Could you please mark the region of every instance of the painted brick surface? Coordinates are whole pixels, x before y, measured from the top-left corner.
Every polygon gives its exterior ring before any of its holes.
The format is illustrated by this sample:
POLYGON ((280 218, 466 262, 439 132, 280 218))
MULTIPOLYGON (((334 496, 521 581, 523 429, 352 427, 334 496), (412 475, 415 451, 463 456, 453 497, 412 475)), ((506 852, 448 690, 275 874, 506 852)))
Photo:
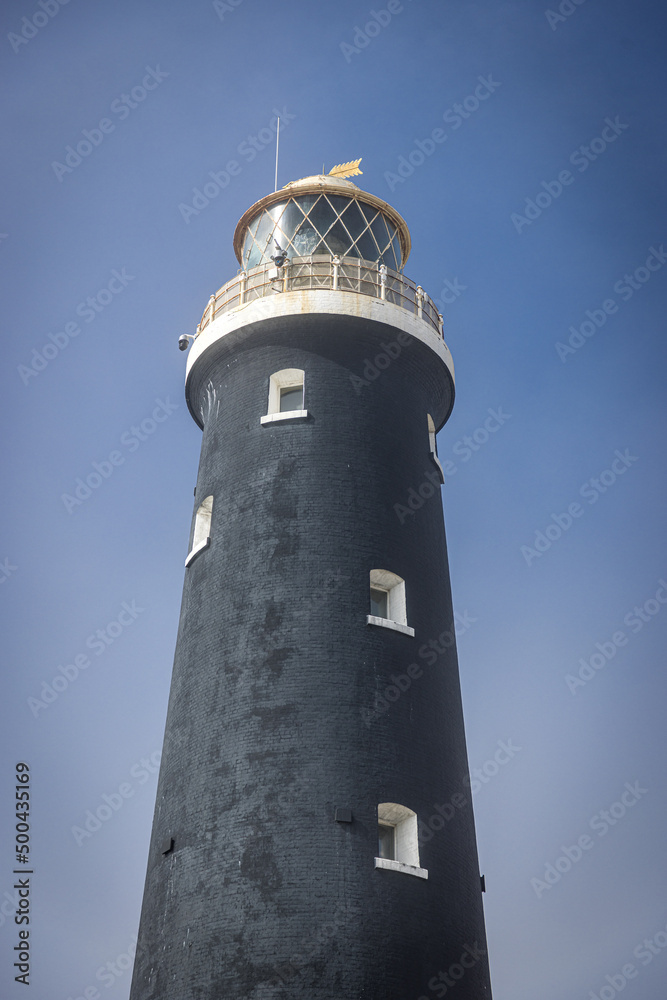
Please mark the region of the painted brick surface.
POLYGON ((478 949, 455 989, 459 1000, 490 998, 478 865, 469 789, 462 782, 468 772, 455 645, 429 664, 418 650, 454 626, 440 490, 401 525, 394 509, 435 470, 429 451, 427 412, 442 420, 450 408, 450 389, 427 347, 414 341, 366 388, 352 383, 387 338, 387 328, 348 319, 308 315, 288 324, 268 320, 220 342, 199 362, 204 374, 191 382, 189 404, 205 425, 194 509, 211 493, 214 498, 210 544, 185 571, 185 583, 131 1000, 415 1000, 446 995, 427 983, 478 949), (428 828, 419 855, 429 880, 375 868, 378 802, 393 801, 413 809, 424 824, 458 792, 467 802, 435 832, 428 828), (387 569, 406 579, 408 619, 415 637, 368 625, 370 569, 387 569), (270 374, 284 368, 304 369, 306 419, 263 426, 270 374), (375 700, 414 662, 424 671, 385 711, 373 714, 375 700), (336 806, 352 809, 352 824, 334 822, 336 806), (162 856, 162 844, 171 836, 175 849, 162 856))

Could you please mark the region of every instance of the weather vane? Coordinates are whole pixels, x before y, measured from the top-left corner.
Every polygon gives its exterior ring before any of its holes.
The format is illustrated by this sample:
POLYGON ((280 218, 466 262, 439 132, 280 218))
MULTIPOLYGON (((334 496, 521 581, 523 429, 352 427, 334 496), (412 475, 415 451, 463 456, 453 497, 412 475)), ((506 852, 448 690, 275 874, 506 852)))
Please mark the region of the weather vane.
POLYGON ((329 172, 329 176, 344 178, 363 174, 363 172, 358 168, 362 158, 361 158, 334 166, 329 172))

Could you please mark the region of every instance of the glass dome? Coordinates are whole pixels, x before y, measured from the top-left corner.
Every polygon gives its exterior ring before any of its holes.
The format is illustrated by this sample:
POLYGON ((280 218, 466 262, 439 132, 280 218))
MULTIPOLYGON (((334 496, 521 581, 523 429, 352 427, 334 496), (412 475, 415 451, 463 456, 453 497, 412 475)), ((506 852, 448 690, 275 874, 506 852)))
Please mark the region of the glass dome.
POLYGON ((263 199, 245 214, 238 226, 235 243, 242 268, 248 269, 268 262, 277 251, 276 244, 291 258, 318 254, 352 256, 387 266, 400 272, 407 256, 406 247, 407 226, 394 210, 373 195, 367 195, 350 182, 326 177, 316 177, 293 183, 263 199))

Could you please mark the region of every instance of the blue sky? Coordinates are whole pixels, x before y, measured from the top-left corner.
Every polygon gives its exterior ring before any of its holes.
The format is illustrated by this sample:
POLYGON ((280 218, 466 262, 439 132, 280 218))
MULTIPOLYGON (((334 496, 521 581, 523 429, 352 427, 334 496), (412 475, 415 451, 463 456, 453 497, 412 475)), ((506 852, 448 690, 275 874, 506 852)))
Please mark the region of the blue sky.
MULTIPOLYGON (((244 209, 274 188, 274 146, 264 140, 277 110, 282 116, 279 185, 362 155, 361 187, 391 202, 409 223, 413 249, 405 272, 441 302, 457 375, 457 405, 437 440, 441 459, 452 463, 443 492, 455 606, 470 625, 458 640, 470 763, 485 776, 474 798, 495 1000, 558 1000, 623 991, 625 1000, 663 1000, 667 968, 664 845, 665 809, 664 735, 667 554, 664 527, 665 243, 665 13, 651 0, 563 3, 417 0, 369 5, 352 2, 80 2, 9 0, 0 12, 4 109, 0 264, 4 277, 5 516, 0 543, 4 681, 0 822, 5 845, 0 896, 11 903, 14 763, 27 760, 33 776, 33 982, 36 995, 65 1000, 94 987, 111 1000, 129 996, 128 953, 138 922, 201 436, 182 399, 185 358, 176 348, 179 334, 193 332, 211 293, 236 274, 232 232, 244 209), (118 806, 89 838, 71 832, 108 799, 118 806), (195 216, 183 211, 214 172, 225 184, 195 216), (544 874, 584 837, 591 841, 547 889, 544 874), (96 464, 101 483, 77 505, 63 503, 96 464), (62 666, 72 678, 49 705, 34 707, 62 666), (492 765, 501 740, 518 748, 502 767, 492 765), (494 432, 484 429, 490 410, 504 414, 494 432)), ((10 970, 15 929, 1 910, 2 997, 23 995, 10 970)))

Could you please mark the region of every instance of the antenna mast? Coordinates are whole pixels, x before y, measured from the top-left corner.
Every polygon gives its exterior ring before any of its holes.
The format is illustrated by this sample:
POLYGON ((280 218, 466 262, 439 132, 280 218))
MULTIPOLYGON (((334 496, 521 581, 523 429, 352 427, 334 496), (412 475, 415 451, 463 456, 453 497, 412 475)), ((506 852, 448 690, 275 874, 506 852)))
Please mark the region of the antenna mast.
POLYGON ((279 138, 280 117, 278 115, 277 122, 276 145, 275 175, 274 188, 274 192, 277 191, 278 169, 279 138))

